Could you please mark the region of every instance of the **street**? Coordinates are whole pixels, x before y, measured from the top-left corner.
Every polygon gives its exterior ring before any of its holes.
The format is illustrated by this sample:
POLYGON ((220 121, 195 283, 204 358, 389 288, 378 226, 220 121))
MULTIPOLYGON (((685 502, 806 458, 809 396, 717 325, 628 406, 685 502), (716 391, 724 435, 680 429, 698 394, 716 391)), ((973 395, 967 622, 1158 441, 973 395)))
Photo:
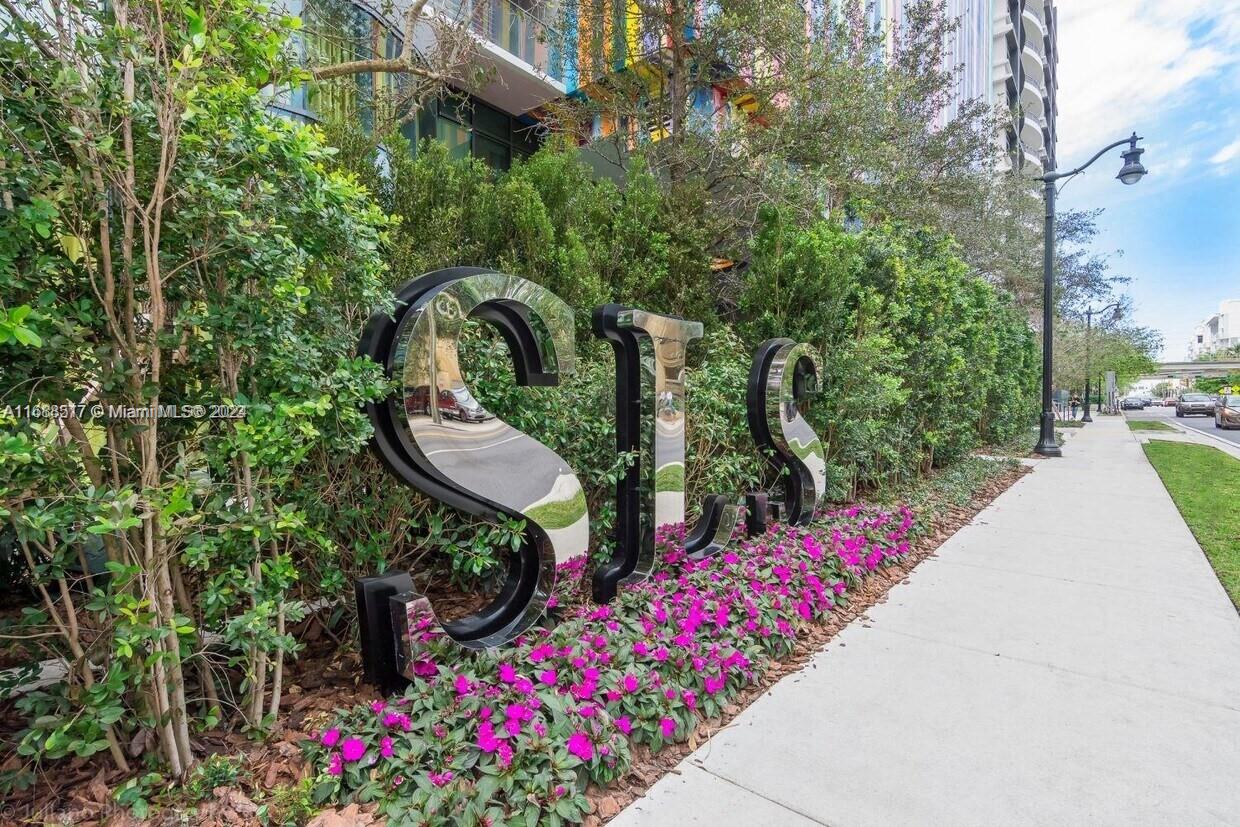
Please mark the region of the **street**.
POLYGON ((1240 429, 1226 430, 1215 428, 1213 416, 1206 417, 1200 416, 1186 416, 1182 418, 1175 418, 1175 409, 1171 407, 1152 407, 1139 411, 1124 411, 1127 418, 1165 421, 1229 441, 1240 446, 1240 429))

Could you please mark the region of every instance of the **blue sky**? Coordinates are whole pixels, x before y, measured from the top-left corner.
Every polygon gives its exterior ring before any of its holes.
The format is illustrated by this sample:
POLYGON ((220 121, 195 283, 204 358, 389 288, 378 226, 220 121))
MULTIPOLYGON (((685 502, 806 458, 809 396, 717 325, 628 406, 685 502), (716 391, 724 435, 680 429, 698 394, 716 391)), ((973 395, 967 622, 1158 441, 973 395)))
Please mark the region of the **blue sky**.
POLYGON ((1143 161, 1151 173, 1137 185, 1127 188, 1113 178, 1121 163, 1117 149, 1067 185, 1060 197, 1061 208, 1104 208, 1096 251, 1124 250, 1113 269, 1133 279, 1127 290, 1134 300, 1135 321, 1163 332, 1165 359, 1182 360, 1196 324, 1215 311, 1220 300, 1240 297, 1240 0, 1059 0, 1059 168, 1080 165, 1102 146, 1136 131, 1145 137, 1143 161))

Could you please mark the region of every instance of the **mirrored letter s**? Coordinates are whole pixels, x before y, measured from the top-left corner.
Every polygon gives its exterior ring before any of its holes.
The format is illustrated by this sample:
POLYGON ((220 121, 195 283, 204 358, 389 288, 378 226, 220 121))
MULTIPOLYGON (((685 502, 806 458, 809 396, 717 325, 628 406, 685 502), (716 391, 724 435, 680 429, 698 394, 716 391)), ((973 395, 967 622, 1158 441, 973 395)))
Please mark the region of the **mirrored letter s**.
POLYGON ((457 345, 465 321, 472 317, 492 323, 506 339, 520 385, 553 385, 574 367, 573 311, 551 292, 527 280, 478 268, 461 267, 432 272, 405 285, 399 292, 395 319, 379 313, 369 321, 360 350, 385 366, 389 375, 401 383, 395 397, 367 406, 375 431, 373 447, 388 469, 406 484, 460 511, 495 522, 503 518, 523 518, 527 524, 520 549, 511 555, 504 585, 490 604, 463 619, 439 623, 428 598, 415 592, 407 575, 385 578, 381 588, 359 581, 358 597, 368 681, 391 684, 393 671, 411 679, 417 668, 421 641, 443 633, 466 648, 479 649, 508 643, 543 615, 553 588, 556 567, 587 553, 589 522, 583 488, 573 471, 556 452, 490 413, 478 402, 460 371, 457 345), (391 627, 377 614, 391 611, 391 627))

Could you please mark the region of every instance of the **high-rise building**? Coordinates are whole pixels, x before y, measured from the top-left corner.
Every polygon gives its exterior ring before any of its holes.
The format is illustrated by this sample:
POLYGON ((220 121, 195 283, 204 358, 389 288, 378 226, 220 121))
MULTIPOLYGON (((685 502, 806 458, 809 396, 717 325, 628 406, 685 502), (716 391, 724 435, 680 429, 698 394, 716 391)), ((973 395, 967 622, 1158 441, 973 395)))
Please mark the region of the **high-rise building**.
MULTIPOLYGON (((1054 0, 946 0, 946 15, 958 23, 945 46, 945 64, 956 73, 956 95, 940 116, 941 122, 952 119, 963 101, 976 100, 1005 109, 1010 117, 1003 138, 1002 155, 1007 166, 1033 175, 1055 168, 1057 101, 1057 16, 1054 0)), ((904 10, 908 0, 874 0, 885 22, 895 26, 905 25, 904 10)))
POLYGON ((992 81, 996 103, 1006 103, 1012 117, 1006 133, 1008 156, 1016 169, 1049 170, 1055 168, 1057 104, 1057 13, 1052 0, 994 0, 992 81))

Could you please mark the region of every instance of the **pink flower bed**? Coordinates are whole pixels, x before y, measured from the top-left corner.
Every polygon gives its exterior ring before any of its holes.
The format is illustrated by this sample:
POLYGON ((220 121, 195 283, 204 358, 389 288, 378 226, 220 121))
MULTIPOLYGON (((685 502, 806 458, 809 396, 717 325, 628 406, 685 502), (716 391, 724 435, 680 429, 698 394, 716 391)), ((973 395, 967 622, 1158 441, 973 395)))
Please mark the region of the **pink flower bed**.
POLYGON ((513 646, 487 653, 465 653, 443 640, 433 642, 413 684, 400 696, 341 713, 308 749, 321 771, 314 799, 378 801, 394 824, 557 824, 578 822, 587 810, 586 783, 605 784, 627 772, 633 743, 656 749, 687 738, 700 719, 714 717, 772 662, 791 653, 801 630, 829 613, 867 573, 907 553, 914 515, 905 507, 893 512, 856 507, 825 514, 808 529, 775 526, 763 537, 739 541, 736 548, 702 561, 688 560, 682 549, 683 529, 659 534, 660 568, 650 580, 624 589, 612 604, 579 608, 552 629, 527 635, 513 646))

